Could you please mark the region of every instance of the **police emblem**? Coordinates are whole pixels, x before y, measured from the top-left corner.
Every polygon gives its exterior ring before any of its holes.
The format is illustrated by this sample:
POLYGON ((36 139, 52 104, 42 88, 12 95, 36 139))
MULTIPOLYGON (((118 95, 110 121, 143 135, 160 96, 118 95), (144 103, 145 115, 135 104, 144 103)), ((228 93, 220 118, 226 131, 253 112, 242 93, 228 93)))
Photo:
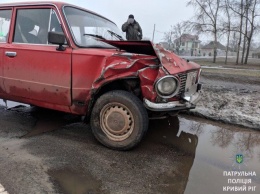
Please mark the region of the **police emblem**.
POLYGON ((238 164, 242 164, 243 162, 243 155, 241 154, 237 154, 236 157, 236 161, 238 164))

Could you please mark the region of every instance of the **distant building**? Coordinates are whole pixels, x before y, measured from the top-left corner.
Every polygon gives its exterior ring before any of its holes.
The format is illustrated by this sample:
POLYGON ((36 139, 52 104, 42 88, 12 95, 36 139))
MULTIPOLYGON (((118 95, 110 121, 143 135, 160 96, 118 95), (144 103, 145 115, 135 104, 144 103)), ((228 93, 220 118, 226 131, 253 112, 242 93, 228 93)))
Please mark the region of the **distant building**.
POLYGON ((165 42, 160 42, 159 44, 164 48, 168 50, 174 51, 173 45, 169 44, 171 43, 165 42))
POLYGON ((260 58, 260 47, 256 48, 255 49, 251 51, 251 54, 253 58, 260 58))
MULTIPOLYGON (((206 45, 201 47, 201 52, 202 56, 213 56, 214 52, 214 41, 209 42, 211 43, 206 44, 206 45)), ((216 43, 217 52, 217 56, 224 56, 226 52, 226 47, 219 42, 216 43)), ((230 48, 229 50, 231 50, 230 48)))
POLYGON ((200 45, 201 41, 199 39, 198 35, 184 34, 182 36, 174 40, 174 47, 177 53, 184 55, 199 56, 201 55, 200 45))

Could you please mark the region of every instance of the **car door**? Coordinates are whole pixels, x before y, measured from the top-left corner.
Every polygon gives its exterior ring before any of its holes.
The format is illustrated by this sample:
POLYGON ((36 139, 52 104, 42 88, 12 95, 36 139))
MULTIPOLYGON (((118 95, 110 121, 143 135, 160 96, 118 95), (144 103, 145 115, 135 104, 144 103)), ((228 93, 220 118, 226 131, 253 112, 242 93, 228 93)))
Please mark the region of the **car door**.
POLYGON ((3 70, 4 68, 3 64, 4 52, 5 47, 9 44, 7 43, 10 26, 10 22, 11 20, 12 10, 10 9, 0 9, 0 95, 5 93, 4 88, 3 70))
POLYGON ((66 51, 56 51, 57 45, 48 44, 48 31, 62 31, 61 25, 54 9, 45 7, 31 9, 21 7, 15 10, 16 15, 14 25, 14 29, 12 35, 12 41, 7 48, 4 49, 3 65, 4 85, 7 94, 18 101, 31 102, 37 101, 37 103, 50 103, 56 105, 70 106, 71 102, 71 59, 72 49, 66 45, 66 51))

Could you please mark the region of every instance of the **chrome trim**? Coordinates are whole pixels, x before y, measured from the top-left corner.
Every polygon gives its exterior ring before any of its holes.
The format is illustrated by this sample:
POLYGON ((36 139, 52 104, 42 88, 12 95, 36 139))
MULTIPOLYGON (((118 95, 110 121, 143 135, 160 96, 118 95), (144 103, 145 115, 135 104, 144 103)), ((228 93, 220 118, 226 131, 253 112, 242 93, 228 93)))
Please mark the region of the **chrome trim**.
POLYGON ((153 109, 170 109, 172 108, 185 106, 185 104, 181 104, 179 101, 164 103, 155 103, 150 101, 146 99, 144 99, 144 104, 147 105, 145 106, 150 108, 153 109))
POLYGON ((180 97, 185 93, 185 90, 187 78, 187 73, 185 72, 183 73, 178 73, 177 76, 179 77, 180 83, 180 88, 178 93, 177 96, 180 97))
POLYGON ((155 89, 157 93, 157 95, 163 98, 171 98, 177 94, 178 94, 180 87, 180 83, 177 77, 171 75, 167 75, 163 77, 162 77, 156 81, 155 85, 155 89), (162 80, 166 78, 170 78, 168 77, 175 79, 177 83, 177 85, 176 90, 172 94, 167 96, 160 94, 160 92, 158 90, 158 83, 162 80))
POLYGON ((144 106, 148 109, 152 111, 165 111, 182 110, 195 108, 195 106, 200 99, 201 97, 200 92, 196 92, 196 93, 189 97, 187 97, 185 98, 186 102, 182 103, 180 101, 176 101, 165 103, 156 103, 152 102, 145 98, 143 100, 144 106))
POLYGON ((200 91, 197 92, 190 96, 185 96, 184 99, 188 102, 192 103, 193 104, 197 104, 198 102, 201 98, 200 91))
POLYGON ((10 51, 6 51, 5 54, 6 56, 11 57, 16 57, 17 53, 15 52, 10 51))
MULTIPOLYGON (((39 44, 29 43, 25 43, 13 42, 10 44, 15 45, 23 45, 38 46, 42 46, 51 47, 55 47, 56 49, 57 45, 55 44, 39 44)), ((69 48, 69 45, 63 45, 64 47, 69 48)))

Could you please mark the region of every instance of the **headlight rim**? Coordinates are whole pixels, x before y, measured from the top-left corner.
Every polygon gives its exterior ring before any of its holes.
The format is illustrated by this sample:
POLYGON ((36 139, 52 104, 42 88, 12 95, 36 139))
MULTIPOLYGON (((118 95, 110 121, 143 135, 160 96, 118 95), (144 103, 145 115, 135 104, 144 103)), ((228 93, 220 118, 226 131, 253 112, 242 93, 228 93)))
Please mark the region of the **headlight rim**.
POLYGON ((155 84, 155 88, 157 95, 161 97, 162 98, 166 98, 166 99, 174 97, 179 91, 180 87, 180 83, 179 79, 175 76, 171 75, 167 75, 165 76, 164 76, 158 79, 155 84), (176 82, 177 86, 174 92, 173 93, 169 95, 165 95, 161 94, 161 93, 158 88, 158 84, 164 79, 166 79, 167 78, 173 78, 176 82))

